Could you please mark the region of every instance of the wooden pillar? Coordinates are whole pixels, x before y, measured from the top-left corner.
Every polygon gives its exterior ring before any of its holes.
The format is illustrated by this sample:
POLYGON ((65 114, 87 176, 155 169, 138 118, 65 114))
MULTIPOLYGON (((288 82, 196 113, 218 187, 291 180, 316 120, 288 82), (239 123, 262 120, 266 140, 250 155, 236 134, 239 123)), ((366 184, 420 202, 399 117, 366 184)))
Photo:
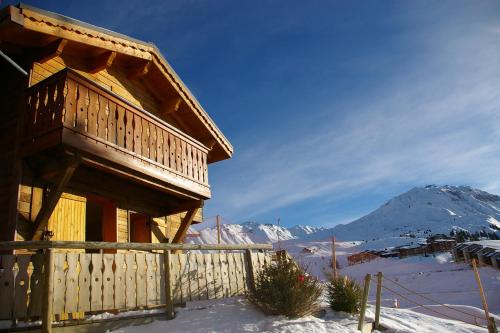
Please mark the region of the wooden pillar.
POLYGON ((379 328, 380 316, 381 300, 382 284, 382 280, 383 276, 382 272, 378 272, 377 277, 377 281, 376 300, 376 305, 375 320, 374 329, 378 330, 379 328))
POLYGON ((369 290, 370 286, 371 276, 370 274, 365 275, 364 284, 363 296, 361 306, 359 319, 358 326, 358 330, 362 331, 364 323, 366 309, 367 305, 369 290))
POLYGON ((173 298, 172 292, 171 271, 171 254, 170 250, 164 250, 164 259, 165 281, 165 289, 166 305, 166 309, 167 319, 173 319, 174 315, 173 298))
POLYGON ((217 232, 218 245, 219 244, 221 244, 221 240, 220 231, 221 233, 220 217, 219 215, 216 215, 217 232))
POLYGON ((245 252, 246 269, 247 269, 248 288, 252 293, 255 289, 255 280, 253 263, 251 254, 252 254, 251 250, 247 249, 245 252))
MULTIPOLYGON (((479 291, 483 307, 485 313, 485 317, 487 322, 488 330, 489 333, 496 333, 496 329, 493 327, 495 326, 491 324, 492 319, 491 321, 489 314, 489 310, 487 302, 482 284, 477 266, 477 261, 476 259, 472 259, 472 265, 479 291)), ((494 325, 494 320, 493 319, 493 323, 494 325)))
POLYGON ((45 254, 44 269, 44 279, 42 305, 42 326, 41 333, 52 333, 53 303, 53 282, 54 260, 54 254, 53 249, 47 249, 45 254))

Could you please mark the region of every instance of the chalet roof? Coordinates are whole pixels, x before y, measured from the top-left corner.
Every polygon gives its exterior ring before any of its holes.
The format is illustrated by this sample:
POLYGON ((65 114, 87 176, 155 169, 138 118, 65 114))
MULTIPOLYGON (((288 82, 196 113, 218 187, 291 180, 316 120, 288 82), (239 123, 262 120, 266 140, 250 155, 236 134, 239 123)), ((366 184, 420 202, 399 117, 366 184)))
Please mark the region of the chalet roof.
MULTIPOLYGON (((94 46, 107 51, 111 51, 144 62, 148 62, 148 66, 154 67, 157 74, 161 76, 164 83, 171 85, 182 99, 188 105, 193 116, 200 128, 204 128, 205 136, 211 138, 204 143, 212 150, 209 156, 209 163, 229 158, 233 152, 233 147, 198 101, 163 56, 157 46, 152 43, 143 41, 100 27, 95 26, 69 17, 24 4, 20 4, 15 7, 9 6, 0 11, 0 21, 2 25, 9 19, 16 27, 9 26, 5 33, 11 33, 12 30, 21 28, 30 33, 38 33, 64 39, 72 42, 94 46)), ((35 36, 30 36, 26 40, 36 40, 35 36)))

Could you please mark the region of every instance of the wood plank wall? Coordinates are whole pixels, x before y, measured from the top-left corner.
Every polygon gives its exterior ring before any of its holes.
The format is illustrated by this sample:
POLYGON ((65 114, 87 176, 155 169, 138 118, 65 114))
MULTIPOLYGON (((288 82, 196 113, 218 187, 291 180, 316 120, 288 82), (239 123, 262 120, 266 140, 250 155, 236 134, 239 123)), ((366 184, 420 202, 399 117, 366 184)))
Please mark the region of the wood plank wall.
MULTIPOLYGON (((95 313, 112 310, 131 310, 158 306, 166 304, 165 295, 165 280, 163 254, 136 252, 109 254, 91 253, 60 253, 55 253, 54 261, 53 310, 55 315, 80 312, 95 313)), ((234 252, 230 253, 218 252, 209 254, 193 253, 172 255, 171 266, 174 304, 182 304, 188 301, 214 299, 244 295, 249 287, 249 283, 246 259, 243 253, 234 252)), ((20 255, 0 255, 0 264, 3 268, 0 272, 0 297, 3 301, 0 310, 0 320, 9 319, 26 319, 40 316, 41 310, 43 254, 22 254, 20 255)), ((255 276, 267 264, 271 263, 273 253, 252 253, 251 257, 255 276)), ((58 318, 64 321, 68 316, 58 318)))

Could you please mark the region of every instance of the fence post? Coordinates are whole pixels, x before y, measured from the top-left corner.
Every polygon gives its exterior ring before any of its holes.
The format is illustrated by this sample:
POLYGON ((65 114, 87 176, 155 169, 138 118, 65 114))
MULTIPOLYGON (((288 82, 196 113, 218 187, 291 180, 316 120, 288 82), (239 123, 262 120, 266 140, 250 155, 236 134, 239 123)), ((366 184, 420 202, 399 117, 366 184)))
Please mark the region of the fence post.
POLYGON ((375 321, 374 328, 378 330, 379 328, 380 316, 381 300, 382 284, 382 280, 383 276, 382 272, 378 272, 377 277, 377 283, 376 298, 376 302, 375 321))
POLYGON ((371 276, 370 274, 365 275, 364 284, 363 296, 361 306, 359 319, 358 326, 358 330, 362 331, 364 322, 366 309, 367 305, 369 290, 370 286, 371 276))
POLYGON ((253 263, 251 254, 252 254, 251 250, 247 249, 245 252, 246 265, 248 281, 249 286, 249 290, 253 292, 255 289, 255 281, 253 263))
POLYGON ((165 289, 166 309, 167 319, 173 319, 174 315, 173 300, 172 290, 171 275, 171 250, 164 250, 164 255, 165 285, 165 289))
POLYGON ((477 261, 474 257, 474 259, 472 259, 472 265, 480 294, 487 324, 489 333, 496 333, 496 329, 494 328, 495 324, 493 318, 490 319, 488 306, 484 292, 484 290, 482 284, 477 266, 477 261), (491 323, 493 320, 493 326, 491 323))
POLYGON ((338 274, 337 273, 336 256, 336 248, 335 237, 332 237, 332 261, 333 277, 336 278, 337 278, 338 274))
POLYGON ((50 248, 45 251, 44 268, 45 268, 44 275, 44 286, 42 302, 42 326, 41 333, 52 333, 53 302, 53 288, 54 254, 53 249, 50 248))

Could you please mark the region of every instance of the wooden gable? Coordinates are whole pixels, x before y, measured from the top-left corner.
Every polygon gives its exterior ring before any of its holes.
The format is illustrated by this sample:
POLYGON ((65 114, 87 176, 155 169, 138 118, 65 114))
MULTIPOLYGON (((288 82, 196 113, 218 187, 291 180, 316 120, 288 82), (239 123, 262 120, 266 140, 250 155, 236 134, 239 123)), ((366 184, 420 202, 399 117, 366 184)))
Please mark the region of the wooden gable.
POLYGON ((65 67, 69 67, 140 107, 166 121, 199 141, 209 148, 208 163, 230 158, 233 152, 232 146, 155 46, 108 30, 97 27, 63 16, 21 4, 17 7, 9 6, 0 11, 0 48, 22 62, 25 68, 32 70, 31 84, 35 83, 65 67))

